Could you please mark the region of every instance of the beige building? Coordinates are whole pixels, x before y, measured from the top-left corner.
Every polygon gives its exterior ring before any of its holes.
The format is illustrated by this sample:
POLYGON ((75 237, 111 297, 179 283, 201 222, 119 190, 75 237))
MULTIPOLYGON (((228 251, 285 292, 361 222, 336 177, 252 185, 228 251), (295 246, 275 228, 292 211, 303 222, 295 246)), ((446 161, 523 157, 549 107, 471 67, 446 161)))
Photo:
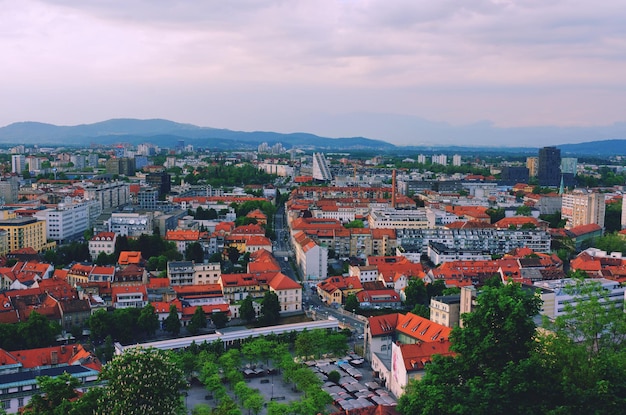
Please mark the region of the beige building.
POLYGON ((47 244, 46 235, 46 230, 45 221, 40 221, 34 218, 14 218, 0 221, 0 230, 7 231, 7 245, 8 253, 26 247, 31 247, 39 253, 54 246, 47 244))
POLYGON ((215 284, 219 284, 220 279, 221 275, 221 269, 219 261, 218 263, 202 263, 194 264, 193 269, 193 284, 196 285, 215 284))
POLYGON ((448 327, 455 327, 459 325, 460 321, 460 311, 461 295, 449 295, 447 296, 439 296, 431 298, 430 307, 430 320, 443 326, 448 327))
POLYGON ((527 157, 526 164, 526 166, 529 170, 529 176, 532 177, 536 177, 538 172, 538 167, 539 161, 538 157, 527 157))
POLYGON ((571 193, 564 194, 562 198, 562 206, 561 213, 563 218, 567 220, 566 228, 569 229, 580 226, 592 224, 597 224, 604 229, 605 207, 605 195, 601 193, 587 191, 582 189, 577 189, 571 193))

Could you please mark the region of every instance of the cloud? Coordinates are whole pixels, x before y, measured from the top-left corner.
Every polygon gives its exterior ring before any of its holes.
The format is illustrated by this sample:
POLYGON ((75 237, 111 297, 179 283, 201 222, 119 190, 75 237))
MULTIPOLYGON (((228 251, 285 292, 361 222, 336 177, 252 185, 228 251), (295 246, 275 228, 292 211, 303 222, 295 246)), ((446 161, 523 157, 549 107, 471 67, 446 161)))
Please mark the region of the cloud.
MULTIPOLYGON (((0 88, 22 96, 0 99, 0 122, 61 116, 65 108, 67 121, 85 118, 94 121, 114 115, 150 114, 205 125, 216 120, 237 124, 218 126, 239 129, 250 127, 300 130, 298 123, 325 114, 336 116, 351 113, 398 114, 459 124, 488 119, 500 126, 561 124, 602 124, 623 120, 626 61, 626 10, 618 0, 601 2, 553 0, 501 1, 479 0, 454 1, 400 0, 255 0, 227 1, 137 0, 25 0, 18 2, 0 1, 0 48, 3 52, 3 77, 0 88), (35 99, 39 109, 62 101, 65 107, 31 113, 35 99), (197 105, 209 102, 211 111, 197 105)), ((387 137, 402 134, 391 125, 379 124, 372 131, 387 131, 387 137)), ((359 135, 365 135, 358 124, 353 124, 359 135)))

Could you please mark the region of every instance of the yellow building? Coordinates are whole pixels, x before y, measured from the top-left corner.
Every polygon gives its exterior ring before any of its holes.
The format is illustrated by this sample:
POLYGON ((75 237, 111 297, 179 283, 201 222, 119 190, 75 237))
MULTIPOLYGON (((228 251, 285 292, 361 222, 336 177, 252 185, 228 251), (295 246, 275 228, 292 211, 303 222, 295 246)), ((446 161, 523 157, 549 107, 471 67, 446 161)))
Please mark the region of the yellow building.
POLYGON ((51 247, 47 244, 46 235, 46 226, 45 221, 40 221, 34 218, 14 218, 12 219, 0 220, 0 230, 7 231, 7 237, 6 241, 8 253, 26 247, 31 247, 39 253, 51 247))

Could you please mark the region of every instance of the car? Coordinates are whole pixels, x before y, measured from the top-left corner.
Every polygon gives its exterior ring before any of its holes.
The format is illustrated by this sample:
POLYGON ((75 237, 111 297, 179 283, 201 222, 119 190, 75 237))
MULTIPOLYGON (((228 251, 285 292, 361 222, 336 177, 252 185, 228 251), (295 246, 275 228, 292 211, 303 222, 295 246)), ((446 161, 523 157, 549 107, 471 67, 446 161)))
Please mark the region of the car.
POLYGON ((357 339, 361 340, 364 339, 364 335, 362 334, 361 334, 357 336, 357 339))

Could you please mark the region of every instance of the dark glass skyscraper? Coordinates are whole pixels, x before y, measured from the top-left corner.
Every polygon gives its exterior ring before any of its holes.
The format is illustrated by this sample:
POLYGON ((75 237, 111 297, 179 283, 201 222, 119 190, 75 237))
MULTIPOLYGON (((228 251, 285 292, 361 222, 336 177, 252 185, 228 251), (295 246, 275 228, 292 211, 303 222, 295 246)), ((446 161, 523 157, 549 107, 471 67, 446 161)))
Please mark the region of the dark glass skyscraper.
POLYGON ((561 157, 560 150, 552 146, 539 149, 538 166, 538 180, 540 186, 559 186, 561 178, 561 171, 560 167, 561 163, 561 157))

